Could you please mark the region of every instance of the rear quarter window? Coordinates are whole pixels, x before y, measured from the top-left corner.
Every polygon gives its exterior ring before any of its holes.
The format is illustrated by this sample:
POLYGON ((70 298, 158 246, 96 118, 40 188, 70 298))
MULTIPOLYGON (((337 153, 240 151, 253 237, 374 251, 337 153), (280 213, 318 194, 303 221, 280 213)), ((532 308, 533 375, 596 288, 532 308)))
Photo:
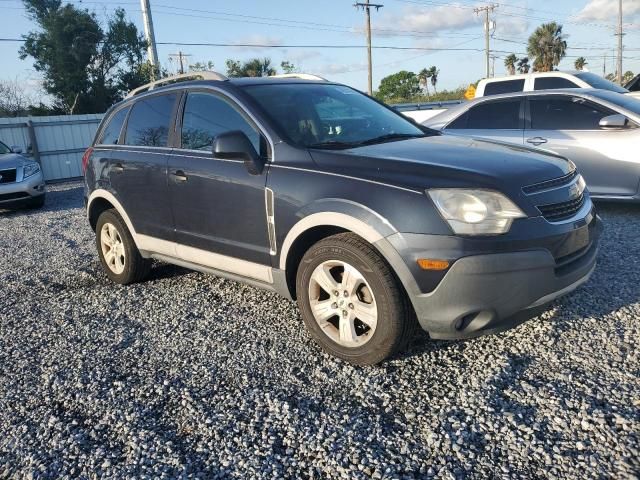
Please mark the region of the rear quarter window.
POLYGON ((565 78, 561 77, 541 77, 534 80, 534 90, 546 90, 555 89, 576 88, 580 88, 577 84, 565 78))
POLYGON ((126 107, 117 111, 109 118, 98 143, 105 145, 114 145, 118 144, 122 128, 127 115, 131 107, 126 107))
POLYGON ((172 123, 173 113, 177 97, 177 94, 165 94, 155 96, 138 101, 132 108, 131 113, 127 122, 125 144, 135 146, 143 146, 166 147, 168 143, 169 128, 172 123))
POLYGON ((515 79, 513 80, 495 81, 489 82, 485 85, 484 94, 485 96, 506 93, 520 92, 524 90, 525 79, 515 79))

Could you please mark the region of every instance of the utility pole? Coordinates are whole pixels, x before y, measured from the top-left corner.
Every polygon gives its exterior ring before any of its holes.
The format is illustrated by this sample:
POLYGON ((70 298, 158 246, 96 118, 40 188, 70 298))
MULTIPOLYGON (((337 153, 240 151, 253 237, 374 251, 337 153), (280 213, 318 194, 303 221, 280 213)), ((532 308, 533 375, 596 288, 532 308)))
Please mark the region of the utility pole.
POLYGON ((606 78, 606 74, 607 58, 607 52, 605 51, 604 55, 603 72, 603 78, 606 78))
POLYGON ((152 66, 154 80, 160 71, 159 66, 152 18, 149 0, 140 0, 144 26, 145 37, 147 44, 149 61, 152 66))
POLYGON ((474 13, 479 14, 484 11, 485 15, 485 20, 484 25, 485 33, 486 67, 486 77, 489 78, 490 76, 490 23, 489 14, 495 10, 499 6, 495 4, 491 4, 483 7, 474 8, 474 13))
POLYGON ((174 54, 170 54, 169 57, 171 58, 175 57, 178 58, 179 64, 179 71, 180 75, 185 73, 184 64, 184 59, 187 57, 192 56, 189 54, 185 54, 181 51, 177 52, 179 53, 174 54))
POLYGON ((618 36, 618 46, 617 69, 617 80, 620 85, 622 85, 623 81, 622 61, 623 51, 623 23, 622 4, 622 0, 619 0, 618 23, 618 31, 616 35, 618 36))
POLYGON ((372 86, 372 58, 371 35, 371 30, 370 9, 374 7, 377 11, 384 6, 381 4, 373 4, 369 3, 369 0, 365 0, 365 2, 358 2, 354 4, 354 7, 363 9, 366 15, 366 31, 367 43, 368 65, 368 94, 372 95, 373 91, 372 86))

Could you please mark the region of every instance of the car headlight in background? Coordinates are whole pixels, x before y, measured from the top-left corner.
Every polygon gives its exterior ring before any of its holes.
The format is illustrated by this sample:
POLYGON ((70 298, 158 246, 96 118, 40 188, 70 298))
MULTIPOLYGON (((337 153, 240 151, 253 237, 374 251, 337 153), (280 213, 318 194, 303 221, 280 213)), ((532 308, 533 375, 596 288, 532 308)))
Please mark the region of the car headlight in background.
POLYGON ((443 217, 449 224, 456 234, 469 235, 494 235, 509 232, 513 219, 527 217, 510 199, 498 191, 453 188, 455 189, 432 189, 427 192, 443 217))
POLYGON ((24 165, 23 170, 23 178, 26 178, 31 176, 39 172, 40 170, 40 165, 35 162, 31 162, 33 163, 28 163, 24 165))

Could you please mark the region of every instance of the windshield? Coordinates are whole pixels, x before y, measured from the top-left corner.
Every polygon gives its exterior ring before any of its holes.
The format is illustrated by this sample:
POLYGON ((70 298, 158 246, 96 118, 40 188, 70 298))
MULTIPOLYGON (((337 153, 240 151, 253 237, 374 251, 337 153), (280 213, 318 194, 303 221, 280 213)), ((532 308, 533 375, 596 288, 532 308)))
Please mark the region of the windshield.
POLYGON ((629 95, 621 95, 613 92, 607 91, 599 91, 590 93, 595 96, 618 106, 632 113, 640 116, 640 100, 629 95))
POLYGON ((575 76, 581 80, 589 84, 591 87, 601 89, 612 91, 620 93, 628 93, 628 90, 598 75, 594 74, 590 72, 584 72, 578 73, 575 76))
POLYGON ((4 143, 0 142, 0 154, 6 154, 11 153, 11 152, 10 148, 6 145, 4 143))
POLYGON ((245 90, 261 107, 292 143, 305 148, 346 148, 407 138, 426 136, 425 132, 413 123, 361 93, 349 87, 331 84, 313 84, 283 83, 279 84, 244 86, 245 90))

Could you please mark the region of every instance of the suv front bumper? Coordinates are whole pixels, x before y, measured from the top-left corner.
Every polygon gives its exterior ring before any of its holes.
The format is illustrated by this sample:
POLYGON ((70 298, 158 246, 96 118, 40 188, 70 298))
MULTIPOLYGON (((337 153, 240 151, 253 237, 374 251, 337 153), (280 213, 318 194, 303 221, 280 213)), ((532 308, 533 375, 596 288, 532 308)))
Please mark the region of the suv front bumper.
MULTIPOLYGON (((21 181, 0 184, 0 209, 21 207, 29 204, 39 197, 45 194, 45 184, 42 172, 41 171, 21 181)), ((19 173, 19 179, 23 173, 19 173)))
MULTIPOLYGON (((584 226, 589 232, 589 242, 574 259, 559 264, 548 249, 543 248, 466 256, 462 251, 435 288, 427 293, 421 292, 415 277, 407 268, 399 270, 396 262, 391 262, 403 283, 422 327, 434 339, 463 339, 496 332, 510 328, 534 316, 555 299, 567 294, 587 281, 595 268, 602 223, 595 214, 590 224, 584 226)), ((413 242, 419 236, 413 235, 413 242)), ((426 246, 429 239, 425 236, 426 246)), ((403 260, 404 266, 408 267, 407 263, 403 260)))

